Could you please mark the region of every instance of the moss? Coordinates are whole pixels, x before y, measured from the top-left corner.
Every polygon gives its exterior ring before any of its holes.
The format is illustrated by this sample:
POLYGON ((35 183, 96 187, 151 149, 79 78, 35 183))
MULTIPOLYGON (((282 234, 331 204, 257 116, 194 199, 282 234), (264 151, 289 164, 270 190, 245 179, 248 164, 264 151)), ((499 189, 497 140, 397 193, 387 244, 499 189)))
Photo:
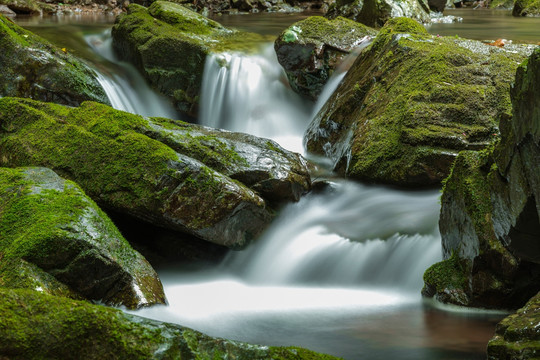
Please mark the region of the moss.
POLYGON ((452 290, 456 289, 461 290, 468 291, 468 274, 470 270, 466 260, 461 260, 455 252, 449 258, 433 265, 426 270, 423 277, 424 283, 428 286, 434 287, 438 293, 443 293, 447 290, 452 290))
POLYGON ((540 16, 540 0, 516 0, 513 7, 512 16, 540 16))
POLYGON ((512 54, 484 49, 488 53, 469 49, 466 41, 454 38, 434 37, 428 34, 421 25, 410 19, 397 18, 388 21, 370 47, 360 55, 347 77, 330 100, 333 106, 324 108, 308 131, 307 138, 308 151, 326 153, 334 158, 340 172, 352 177, 366 180, 403 185, 416 185, 437 184, 447 176, 457 152, 466 149, 480 149, 498 140, 498 121, 510 114, 509 85, 524 54, 512 54), (323 147, 328 141, 332 146, 323 147))

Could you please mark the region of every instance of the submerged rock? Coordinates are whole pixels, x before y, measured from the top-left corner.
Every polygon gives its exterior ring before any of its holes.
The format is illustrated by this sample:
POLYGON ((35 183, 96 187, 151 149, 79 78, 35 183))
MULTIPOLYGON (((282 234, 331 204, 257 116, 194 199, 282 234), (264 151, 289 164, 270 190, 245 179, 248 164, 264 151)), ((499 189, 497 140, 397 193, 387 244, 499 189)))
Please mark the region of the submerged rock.
POLYGON ((165 303, 165 296, 158 276, 146 260, 129 245, 106 215, 84 193, 75 183, 63 179, 48 168, 0 168, 0 286, 34 289, 56 295, 99 300, 112 305, 121 305, 131 308, 165 303))
POLYGON ((410 18, 422 23, 430 23, 429 7, 426 0, 337 0, 333 6, 332 5, 325 16, 331 19, 341 16, 353 20, 371 27, 380 28, 390 19, 400 17, 405 17, 410 18))
POLYGON ((339 86, 309 126, 304 139, 308 152, 324 155, 332 159, 336 171, 343 175, 362 180, 406 186, 438 185, 448 174, 458 152, 465 149, 478 150, 486 147, 498 138, 498 122, 510 113, 509 85, 519 64, 533 48, 528 46, 501 49, 470 40, 429 35, 421 25, 411 19, 399 18, 390 20, 368 48, 361 53, 339 86))
POLYGON ((540 0, 516 0, 513 7, 512 12, 512 16, 540 16, 540 0))
POLYGON ((45 358, 50 359, 107 359, 113 357, 117 359, 180 359, 185 360, 206 359, 223 360, 227 359, 248 360, 280 359, 285 360, 338 360, 333 356, 316 353, 302 348, 262 346, 210 337, 201 333, 178 325, 151 320, 124 313, 119 310, 68 299, 38 293, 34 291, 6 289, 0 288, 0 311, 2 318, 0 325, 0 357, 15 359, 45 358))
POLYGON ((328 80, 337 68, 350 53, 363 44, 367 44, 372 36, 376 36, 376 31, 366 26, 345 18, 339 17, 333 20, 329 20, 319 16, 313 16, 295 23, 288 28, 276 39, 274 48, 279 62, 285 70, 290 84, 293 90, 313 100, 317 98, 328 80))
POLYGON ((90 100, 108 104, 109 101, 103 89, 97 80, 95 72, 78 59, 30 32, 25 30, 6 18, 0 15, 0 68, 0 96, 13 96, 33 98, 37 100, 54 102, 67 105, 75 106, 84 101, 90 100))
POLYGON ((129 6, 127 13, 119 16, 112 30, 113 46, 119 57, 134 64, 154 88, 171 99, 179 111, 192 115, 196 114, 206 56, 212 52, 219 52, 231 50, 252 49, 265 38, 260 35, 231 30, 181 5, 157 0, 148 8, 133 4, 129 6))
POLYGON ((540 354, 540 294, 537 294, 522 308, 515 313, 502 320, 497 326, 495 336, 489 341, 487 349, 488 360, 496 360, 507 359, 518 360, 537 359, 540 354))
POLYGON ((118 111, 104 105, 88 102, 77 109, 13 98, 2 98, 0 102, 0 154, 0 166, 22 166, 35 165, 46 166, 75 181, 98 203, 108 209, 133 216, 159 226, 196 235, 205 240, 230 247, 242 247, 257 236, 269 222, 272 216, 263 195, 272 202, 298 199, 301 193, 309 189, 310 181, 306 165, 300 156, 285 151, 274 142, 247 135, 224 132, 160 118, 146 119, 140 116, 118 111))
POLYGON ((448 283, 448 277, 437 278, 429 275, 447 267, 450 259, 435 265, 426 272, 424 294, 446 302, 469 306, 492 308, 517 308, 524 305, 526 301, 540 290, 540 176, 540 87, 540 48, 537 49, 528 60, 519 67, 511 93, 513 109, 511 118, 504 118, 501 124, 501 140, 495 147, 481 152, 462 152, 458 157, 450 175, 444 186, 440 224, 445 259, 454 258, 452 269, 456 276, 463 279, 459 284, 448 283), (447 293, 460 293, 460 299, 449 297, 447 293))

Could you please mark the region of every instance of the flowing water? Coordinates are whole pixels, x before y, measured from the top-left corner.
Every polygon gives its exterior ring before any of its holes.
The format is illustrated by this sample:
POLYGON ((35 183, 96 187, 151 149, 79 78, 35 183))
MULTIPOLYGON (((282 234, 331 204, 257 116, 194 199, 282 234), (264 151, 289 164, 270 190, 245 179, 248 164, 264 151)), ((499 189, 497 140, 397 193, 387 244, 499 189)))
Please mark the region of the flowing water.
MULTIPOLYGON (((297 203, 286 207, 260 239, 245 251, 231 252, 221 264, 158 269, 170 304, 137 311, 140 315, 177 323, 220 337, 269 345, 297 345, 350 359, 484 359, 486 344, 502 314, 477 311, 459 311, 424 302, 420 295, 423 270, 441 259, 440 236, 437 229, 439 192, 435 190, 407 192, 385 187, 364 185, 335 178, 325 189, 307 195, 297 203)), ((287 148, 301 152, 301 137, 313 114, 322 105, 305 102, 291 91, 271 49, 268 45, 256 56, 225 54, 208 57, 201 96, 201 122, 206 125, 273 138, 287 148)), ((152 92, 133 68, 116 60, 110 49, 109 25, 88 26, 80 24, 25 24, 32 30, 49 38, 92 63, 96 69, 114 107, 132 112, 176 118, 177 114, 164 99, 152 92)), ((475 17, 482 15, 492 20, 472 20, 468 14, 462 23, 431 25, 430 32, 483 39, 503 37, 530 42, 540 41, 538 21, 530 28, 530 21, 506 17, 502 20, 485 12, 468 12, 475 17), (499 20, 513 29, 508 36, 502 31, 499 20)), ((275 34, 306 14, 289 15, 222 16, 219 21, 249 30, 275 34)), ((323 99, 329 96, 344 74, 336 75, 324 91, 323 99)))

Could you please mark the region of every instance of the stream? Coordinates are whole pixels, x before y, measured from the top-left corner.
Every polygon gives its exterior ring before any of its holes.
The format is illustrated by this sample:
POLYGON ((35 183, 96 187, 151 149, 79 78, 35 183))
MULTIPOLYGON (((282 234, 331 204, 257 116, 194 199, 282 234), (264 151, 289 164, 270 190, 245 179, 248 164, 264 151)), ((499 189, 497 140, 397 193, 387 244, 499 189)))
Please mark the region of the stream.
MULTIPOLYGON (((502 313, 444 307, 421 299, 422 275, 426 268, 441 259, 441 240, 438 230, 439 190, 403 191, 388 187, 367 185, 331 177, 330 185, 322 190, 308 194, 297 203, 286 206, 270 227, 255 244, 240 252, 230 252, 220 264, 180 266, 158 269, 170 304, 136 311, 138 315, 181 324, 214 336, 267 345, 295 345, 353 360, 366 359, 484 359, 487 342, 493 335, 496 323, 503 317, 502 313)), ((218 67, 213 56, 207 59, 201 96, 200 124, 272 138, 291 151, 303 152, 302 135, 320 104, 308 103, 291 91, 273 53, 272 44, 261 46, 260 54, 251 56, 224 54, 218 56, 229 64, 227 69, 218 67)), ((154 93, 131 65, 116 60, 110 46, 111 19, 93 20, 66 17, 46 19, 16 19, 20 24, 87 60, 99 74, 99 79, 115 108, 148 116, 180 117, 164 98, 154 93)), ((461 23, 432 25, 427 29, 434 34, 455 35, 477 39, 505 38, 516 41, 540 42, 540 19, 515 19, 506 12, 456 10, 448 13, 465 18, 461 23)), ((310 14, 255 14, 220 17, 216 19, 226 25, 275 35, 292 23, 310 14)), ((337 75, 325 88, 323 98, 328 98, 341 79, 337 75)))

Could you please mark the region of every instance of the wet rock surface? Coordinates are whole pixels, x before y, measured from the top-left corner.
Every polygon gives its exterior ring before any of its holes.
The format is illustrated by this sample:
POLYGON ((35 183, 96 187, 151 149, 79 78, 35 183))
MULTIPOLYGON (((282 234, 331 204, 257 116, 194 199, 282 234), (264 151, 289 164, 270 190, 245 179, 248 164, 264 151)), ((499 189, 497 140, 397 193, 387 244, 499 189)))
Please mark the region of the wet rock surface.
POLYGON ((107 106, 89 102, 76 109, 13 98, 2 98, 0 102, 0 116, 3 130, 0 134, 0 153, 4 154, 0 160, 3 166, 22 166, 35 165, 46 166, 77 182, 89 196, 105 208, 135 217, 165 228, 188 233, 214 243, 236 248, 244 246, 261 232, 273 217, 267 202, 273 203, 298 199, 311 185, 305 164, 300 156, 285 151, 275 143, 247 135, 224 132, 160 118, 149 119, 115 110, 107 106))
POLYGON ((498 124, 503 117, 509 116, 511 109, 509 89, 517 67, 534 48, 530 46, 501 49, 470 40, 432 36, 418 23, 411 19, 400 18, 390 20, 368 48, 361 53, 337 89, 309 126, 304 138, 308 152, 332 158, 335 171, 342 175, 365 181, 410 186, 438 185, 448 174, 458 152, 462 150, 479 150, 495 142, 499 135, 498 124))
POLYGON ((12 169, 0 168, 0 242, 0 286, 35 289, 51 294, 102 301, 110 305, 121 305, 131 308, 165 303, 165 297, 160 280, 148 262, 130 246, 110 220, 75 183, 61 178, 50 169, 29 167, 12 169))
MULTIPOLYGON (((517 308, 524 305, 526 301, 540 290, 540 207, 538 203, 540 187, 540 95, 540 51, 538 48, 517 70, 515 84, 511 91, 513 109, 512 116, 504 118, 501 123, 501 140, 494 147, 482 152, 466 152, 460 153, 449 177, 446 181, 443 193, 440 226, 445 258, 457 257, 461 266, 453 269, 464 281, 458 286, 443 284, 435 279, 425 279, 427 292, 440 298, 440 294, 450 290, 459 291, 465 295, 463 302, 447 298, 443 301, 462 305, 492 308, 517 308)), ((435 264, 434 268, 442 268, 442 264, 435 264)))
POLYGON ((161 1, 156 1, 148 9, 132 3, 127 12, 119 16, 112 30, 113 46, 119 57, 134 64, 154 88, 172 100, 176 108, 183 113, 196 116, 206 55, 214 52, 253 50, 264 38, 260 35, 228 29, 209 19, 178 4, 161 1))
POLYGON ((367 44, 376 34, 375 30, 351 20, 340 17, 333 20, 329 20, 319 16, 313 16, 301 21, 297 22, 282 32, 275 42, 274 46, 278 60, 285 70, 292 89, 312 100, 316 100, 328 80, 348 55, 363 44, 367 44))
POLYGON ((108 104, 109 101, 103 89, 97 80, 95 72, 78 59, 62 50, 53 46, 43 39, 18 26, 6 18, 0 15, 0 46, 2 50, 0 54, 0 65, 2 69, 0 73, 0 96, 12 96, 25 97, 68 105, 75 106, 84 101, 90 100, 108 104))

